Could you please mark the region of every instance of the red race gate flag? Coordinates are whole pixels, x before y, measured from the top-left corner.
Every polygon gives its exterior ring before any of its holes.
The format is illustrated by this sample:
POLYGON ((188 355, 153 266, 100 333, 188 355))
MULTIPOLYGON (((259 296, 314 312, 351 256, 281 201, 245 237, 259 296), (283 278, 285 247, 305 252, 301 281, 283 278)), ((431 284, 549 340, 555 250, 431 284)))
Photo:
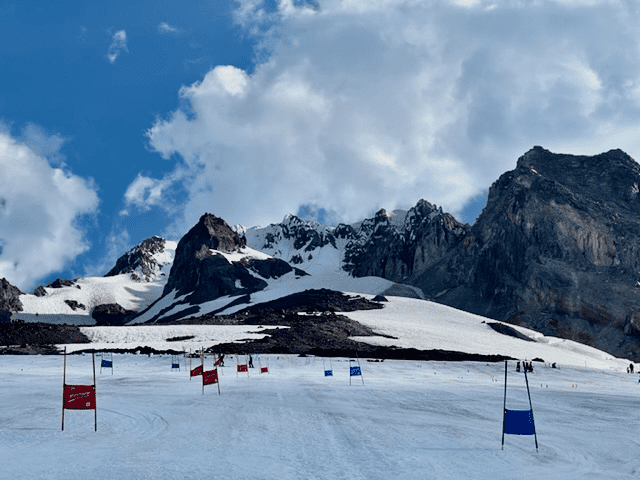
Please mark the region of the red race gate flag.
POLYGON ((218 383, 218 374, 217 370, 209 370, 211 371, 207 371, 203 372, 203 384, 206 385, 218 383))
POLYGON ((248 368, 247 364, 238 364, 237 367, 237 371, 240 372, 248 372, 248 368))
POLYGON ((95 387, 92 385, 64 385, 63 396, 63 409, 87 410, 96 409, 96 400, 95 387))
POLYGON ((200 365, 191 370, 191 377, 201 375, 203 374, 203 367, 204 366, 200 365))
POLYGON ((268 367, 261 367, 260 372, 261 373, 268 373, 268 367))

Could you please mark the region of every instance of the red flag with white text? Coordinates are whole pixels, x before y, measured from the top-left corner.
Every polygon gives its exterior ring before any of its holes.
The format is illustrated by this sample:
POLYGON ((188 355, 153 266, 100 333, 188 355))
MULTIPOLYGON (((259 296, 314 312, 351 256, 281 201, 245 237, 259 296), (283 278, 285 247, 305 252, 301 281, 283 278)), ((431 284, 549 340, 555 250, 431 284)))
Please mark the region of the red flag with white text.
POLYGON ((214 370, 207 371, 203 372, 203 384, 206 385, 218 383, 218 371, 214 369, 214 370))
POLYGON ((195 376, 202 375, 203 371, 203 369, 202 365, 200 365, 191 370, 191 377, 195 376))
POLYGON ((64 385, 63 396, 63 408, 68 409, 78 409, 82 410, 87 409, 96 409, 96 401, 95 386, 91 385, 64 385))

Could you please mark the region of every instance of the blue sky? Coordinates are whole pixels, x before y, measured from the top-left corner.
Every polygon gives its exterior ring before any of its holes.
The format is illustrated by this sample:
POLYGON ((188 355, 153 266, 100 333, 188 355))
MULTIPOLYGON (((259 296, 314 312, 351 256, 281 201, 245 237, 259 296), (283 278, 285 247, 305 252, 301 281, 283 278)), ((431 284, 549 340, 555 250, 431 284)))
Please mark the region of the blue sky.
POLYGON ((408 208, 423 198, 472 223, 492 182, 534 144, 558 152, 593 154, 619 147, 639 159, 640 83, 638 8, 635 1, 464 0, 358 0, 276 1, 250 0, 119 2, 1 0, 0 11, 0 275, 27 291, 58 276, 103 275, 120 254, 154 233, 177 240, 206 211, 247 226, 280 221, 286 213, 322 211, 336 221, 356 221, 380 209, 408 208))

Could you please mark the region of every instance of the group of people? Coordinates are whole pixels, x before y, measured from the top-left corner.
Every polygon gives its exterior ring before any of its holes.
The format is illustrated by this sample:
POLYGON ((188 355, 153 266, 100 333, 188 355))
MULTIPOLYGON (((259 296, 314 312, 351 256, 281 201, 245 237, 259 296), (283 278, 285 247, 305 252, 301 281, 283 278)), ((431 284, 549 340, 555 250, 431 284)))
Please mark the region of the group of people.
MULTIPOLYGON (((523 361, 522 364, 525 372, 532 373, 533 373, 533 364, 534 363, 530 362, 523 361)), ((521 363, 522 362, 518 361, 516 367, 516 372, 520 372, 521 370, 521 363)))

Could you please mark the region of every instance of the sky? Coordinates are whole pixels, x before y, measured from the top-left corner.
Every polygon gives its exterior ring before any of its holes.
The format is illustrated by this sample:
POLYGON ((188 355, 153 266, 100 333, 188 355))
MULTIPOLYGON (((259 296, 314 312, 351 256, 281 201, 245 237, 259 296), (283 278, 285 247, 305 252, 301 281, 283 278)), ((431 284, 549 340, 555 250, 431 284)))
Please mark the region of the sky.
POLYGON ((235 224, 251 226, 280 222, 287 213, 314 215, 330 222, 356 222, 380 209, 410 208, 423 198, 471 224, 484 204, 489 186, 503 173, 514 168, 518 157, 535 145, 562 153, 597 154, 617 147, 640 159, 640 64, 637 2, 622 0, 437 0, 200 0, 139 2, 31 1, 0 1, 0 274, 25 292, 55 279, 104 274, 125 251, 154 234, 177 240, 207 211, 235 224))

